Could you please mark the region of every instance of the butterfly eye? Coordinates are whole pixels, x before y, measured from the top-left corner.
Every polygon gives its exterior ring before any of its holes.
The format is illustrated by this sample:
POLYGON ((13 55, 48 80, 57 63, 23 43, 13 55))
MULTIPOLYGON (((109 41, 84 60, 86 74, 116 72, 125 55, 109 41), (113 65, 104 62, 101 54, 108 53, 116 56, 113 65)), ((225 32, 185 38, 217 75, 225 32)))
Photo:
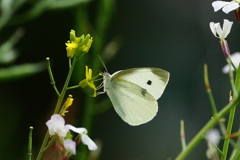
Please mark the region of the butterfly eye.
POLYGON ((147 82, 148 85, 151 85, 152 83, 151 79, 150 81, 149 79, 147 82))

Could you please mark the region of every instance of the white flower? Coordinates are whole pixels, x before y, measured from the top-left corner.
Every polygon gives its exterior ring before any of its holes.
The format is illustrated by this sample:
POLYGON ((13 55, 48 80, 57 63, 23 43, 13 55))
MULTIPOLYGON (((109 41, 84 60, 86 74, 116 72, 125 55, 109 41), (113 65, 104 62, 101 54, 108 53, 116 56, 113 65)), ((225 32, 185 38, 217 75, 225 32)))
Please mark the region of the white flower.
POLYGON ((234 0, 230 2, 218 1, 214 1, 212 4, 213 7, 215 12, 216 12, 222 8, 223 12, 225 12, 227 14, 231 11, 235 10, 235 9, 239 8, 239 6, 240 0, 234 0))
POLYGON ((206 133, 205 138, 208 144, 208 148, 206 152, 206 155, 208 159, 218 159, 218 156, 217 151, 215 147, 216 146, 219 144, 220 138, 220 131, 219 133, 218 129, 212 129, 210 130, 206 133))
POLYGON ((59 114, 55 114, 51 116, 51 119, 46 122, 47 128, 48 126, 49 134, 52 135, 57 134, 62 137, 65 137, 69 129, 68 130, 68 126, 65 125, 65 121, 59 114))
POLYGON ((220 40, 220 44, 223 52, 226 57, 229 57, 230 55, 230 51, 227 41, 225 39, 228 35, 230 32, 233 22, 231 22, 226 19, 224 19, 223 28, 221 28, 219 21, 218 23, 210 22, 210 28, 215 37, 219 38, 220 40))
MULTIPOLYGON (((231 59, 235 67, 238 68, 240 61, 240 52, 236 52, 231 55, 230 56, 231 59)), ((229 73, 230 69, 230 68, 229 64, 228 64, 224 66, 222 70, 222 72, 226 74, 229 73)), ((234 70, 234 69, 231 65, 231 70, 235 71, 234 70)), ((227 60, 228 62, 228 59, 227 60)))
POLYGON ((219 21, 218 23, 210 22, 210 28, 215 37, 220 38, 221 42, 222 41, 227 37, 230 32, 233 22, 231 22, 226 19, 224 19, 223 28, 221 28, 219 21))
MULTIPOLYGON (((88 137, 86 128, 77 128, 69 124, 65 125, 65 120, 59 114, 55 114, 51 116, 51 119, 46 122, 47 128, 48 126, 49 134, 52 135, 56 134, 59 135, 61 137, 65 137, 68 131, 71 130, 81 135, 81 139, 83 143, 83 144, 87 145, 89 150, 96 150, 97 148, 96 144, 88 137)), ((68 149, 72 152, 70 153, 74 153, 73 150, 73 144, 68 141, 67 140, 66 145, 68 148, 65 149, 68 150, 68 149)), ((65 143, 64 144, 65 146, 65 143)))
POLYGON ((89 138, 87 134, 87 130, 84 128, 77 128, 73 126, 69 125, 69 127, 68 125, 69 129, 81 135, 81 139, 83 143, 83 144, 87 145, 89 150, 95 150, 97 149, 97 145, 89 138))
POLYGON ((82 135, 81 133, 82 139, 83 144, 87 145, 89 150, 96 150, 97 149, 97 145, 91 140, 87 134, 83 133, 82 135))
POLYGON ((70 139, 66 139, 65 141, 64 139, 64 148, 70 153, 75 155, 76 153, 76 142, 75 142, 70 139))
POLYGON ((220 138, 220 133, 218 129, 213 129, 209 130, 206 134, 205 137, 207 141, 212 143, 213 144, 217 146, 219 144, 220 138))

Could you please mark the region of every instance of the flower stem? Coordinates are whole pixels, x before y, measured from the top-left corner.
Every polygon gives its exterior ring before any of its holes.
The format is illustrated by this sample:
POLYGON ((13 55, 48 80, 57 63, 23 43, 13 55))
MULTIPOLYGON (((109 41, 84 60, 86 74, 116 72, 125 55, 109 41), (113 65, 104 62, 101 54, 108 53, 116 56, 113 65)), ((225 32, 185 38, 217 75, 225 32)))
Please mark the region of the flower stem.
POLYGON ((231 56, 227 56, 227 58, 234 69, 236 72, 237 70, 237 69, 233 63, 230 57, 231 56))
POLYGON ((46 58, 47 62, 47 67, 50 79, 52 85, 57 95, 60 96, 60 94, 55 84, 55 82, 52 72, 50 62, 50 58, 48 57, 46 58))
POLYGON ((184 126, 184 122, 182 119, 180 122, 180 137, 182 146, 182 150, 185 150, 186 149, 186 145, 185 134, 184 126))
MULTIPOLYGON (((239 153, 240 149, 240 137, 239 135, 233 151, 232 152, 232 153, 229 159, 231 160, 234 159, 240 159, 240 151, 239 153)), ((240 132, 239 130, 238 132, 240 132)))
POLYGON ((207 64, 204 64, 204 80, 206 91, 208 95, 212 109, 212 113, 214 117, 217 113, 216 105, 213 97, 209 81, 208 75, 208 71, 207 64))
MULTIPOLYGON (((212 109, 212 113, 213 117, 217 114, 217 109, 214 98, 213 97, 212 92, 209 81, 208 75, 208 71, 207 64, 204 64, 204 80, 206 91, 208 95, 209 99, 212 109)), ((223 135, 224 133, 225 135, 226 131, 225 126, 223 122, 221 121, 219 121, 219 126, 223 135)))
POLYGON ((77 60, 78 59, 74 58, 71 66, 66 80, 64 85, 60 96, 57 103, 56 107, 54 111, 54 114, 58 113, 60 110, 61 105, 63 100, 65 96, 65 94, 67 90, 68 84, 69 86, 69 81, 70 81, 74 66, 75 66, 77 60))
POLYGON ((32 135, 33 127, 30 127, 29 136, 28 149, 28 160, 31 160, 32 158, 32 135))
POLYGON ((179 154, 176 158, 175 160, 183 160, 194 148, 202 139, 203 137, 209 129, 210 129, 217 123, 218 123, 220 118, 221 118, 229 112, 229 110, 236 106, 240 102, 240 98, 238 96, 234 101, 226 106, 218 113, 209 121, 208 122, 198 133, 190 142, 186 147, 186 149, 179 154))
MULTIPOLYGON (((232 128, 234 120, 235 113, 236 107, 236 105, 232 107, 230 111, 228 123, 226 134, 225 136, 227 137, 231 134, 232 130, 232 128)), ((235 85, 233 88, 235 94, 233 94, 233 100, 237 99, 238 97, 238 93, 240 85, 240 67, 236 70, 237 72, 236 78, 235 85)), ((223 149, 223 153, 221 158, 222 160, 226 160, 227 159, 228 145, 229 147, 230 138, 226 138, 224 142, 223 149)), ((233 76, 232 73, 231 73, 230 74, 230 83, 233 83, 233 79, 232 81, 233 76)), ((230 57, 229 60, 231 63, 230 57)), ((230 70, 230 72, 231 72, 233 71, 230 70)))
MULTIPOLYGON (((62 104, 63 100, 65 96, 66 90, 67 92, 67 88, 69 84, 69 83, 73 70, 73 69, 76 63, 77 59, 78 58, 74 58, 72 64, 68 73, 68 75, 64 85, 61 93, 58 99, 58 101, 56 105, 56 107, 53 114, 55 114, 59 112, 60 110, 60 108, 62 104)), ((38 155, 36 160, 40 160, 42 156, 44 150, 49 138, 49 132, 47 131, 44 138, 42 145, 40 149, 40 151, 38 155)))
MULTIPOLYGON (((229 117, 228 124, 226 132, 226 136, 230 135, 232 130, 232 126, 233 124, 234 118, 236 107, 236 105, 231 108, 229 117)), ((221 160, 226 160, 227 156, 228 148, 230 140, 230 138, 226 138, 224 142, 224 144, 222 154, 221 160)))
POLYGON ((75 86, 68 87, 67 90, 79 88, 80 86, 79 85, 75 85, 75 86))

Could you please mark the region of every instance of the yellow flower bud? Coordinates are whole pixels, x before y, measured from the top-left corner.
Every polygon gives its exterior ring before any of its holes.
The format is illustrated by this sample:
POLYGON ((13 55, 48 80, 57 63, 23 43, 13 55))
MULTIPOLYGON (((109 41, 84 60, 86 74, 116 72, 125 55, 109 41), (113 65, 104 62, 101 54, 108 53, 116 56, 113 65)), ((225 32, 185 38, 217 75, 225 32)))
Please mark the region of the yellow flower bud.
POLYGON ((74 56, 81 56, 88 52, 91 46, 93 39, 88 33, 85 37, 84 33, 81 37, 76 37, 75 35, 75 31, 73 30, 71 30, 70 35, 70 41, 67 41, 67 43, 65 43, 67 47, 66 50, 67 48, 67 55, 70 59, 71 58, 74 56))
POLYGON ((70 32, 70 41, 75 41, 76 35, 75 36, 75 32, 76 31, 72 30, 70 32))
POLYGON ((87 87, 87 86, 91 88, 92 90, 93 88, 93 93, 94 91, 93 96, 94 97, 96 97, 96 89, 97 91, 96 87, 93 82, 92 77, 92 70, 87 68, 89 67, 87 65, 86 67, 86 74, 85 72, 86 79, 85 79, 81 81, 80 80, 79 86, 83 88, 87 87))
POLYGON ((59 113, 63 116, 65 116, 65 113, 69 112, 66 110, 72 105, 74 98, 73 100, 72 95, 69 95, 69 96, 64 104, 64 107, 63 105, 61 112, 59 113))

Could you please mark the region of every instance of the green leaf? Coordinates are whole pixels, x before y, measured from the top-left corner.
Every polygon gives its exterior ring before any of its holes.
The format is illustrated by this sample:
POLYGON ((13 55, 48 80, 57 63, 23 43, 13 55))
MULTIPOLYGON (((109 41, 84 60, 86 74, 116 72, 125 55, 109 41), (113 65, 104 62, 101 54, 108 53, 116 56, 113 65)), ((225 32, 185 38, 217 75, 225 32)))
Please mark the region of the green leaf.
POLYGON ((13 66, 6 68, 0 68, 0 82, 4 81, 15 80, 22 78, 24 78, 28 76, 30 76, 44 70, 46 68, 46 64, 43 62, 39 62, 41 63, 27 63, 19 65, 13 66))

